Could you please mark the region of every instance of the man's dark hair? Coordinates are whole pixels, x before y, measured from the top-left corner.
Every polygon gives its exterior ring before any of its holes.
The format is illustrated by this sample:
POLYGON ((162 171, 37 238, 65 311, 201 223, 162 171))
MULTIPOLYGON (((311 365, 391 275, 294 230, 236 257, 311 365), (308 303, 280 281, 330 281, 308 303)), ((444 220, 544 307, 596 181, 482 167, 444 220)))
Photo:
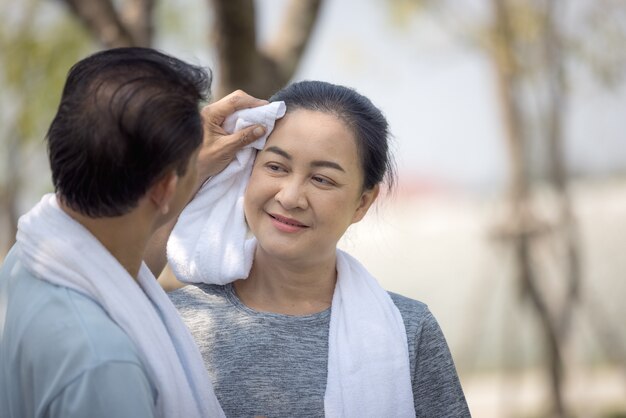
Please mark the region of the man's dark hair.
POLYGON ((117 48, 96 53, 80 61, 71 68, 62 95, 60 105, 47 134, 48 151, 55 190, 63 202, 75 211, 93 218, 121 216, 134 208, 151 185, 168 170, 175 169, 182 176, 192 154, 202 144, 203 128, 199 106, 209 93, 211 77, 207 71, 152 49, 142 48, 117 48))

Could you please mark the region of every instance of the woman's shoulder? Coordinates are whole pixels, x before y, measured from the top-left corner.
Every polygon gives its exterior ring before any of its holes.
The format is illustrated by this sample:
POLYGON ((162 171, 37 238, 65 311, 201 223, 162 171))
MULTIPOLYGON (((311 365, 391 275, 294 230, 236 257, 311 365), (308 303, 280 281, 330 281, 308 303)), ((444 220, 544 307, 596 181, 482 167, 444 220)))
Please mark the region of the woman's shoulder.
POLYGON ((398 309, 403 317, 407 316, 413 318, 417 319, 421 318, 423 319, 431 315, 428 307, 426 303, 389 291, 387 292, 398 309))
POLYGON ((392 292, 387 292, 399 311, 403 319, 408 336, 421 334, 424 329, 429 329, 438 328, 438 324, 428 307, 428 305, 420 301, 392 292))

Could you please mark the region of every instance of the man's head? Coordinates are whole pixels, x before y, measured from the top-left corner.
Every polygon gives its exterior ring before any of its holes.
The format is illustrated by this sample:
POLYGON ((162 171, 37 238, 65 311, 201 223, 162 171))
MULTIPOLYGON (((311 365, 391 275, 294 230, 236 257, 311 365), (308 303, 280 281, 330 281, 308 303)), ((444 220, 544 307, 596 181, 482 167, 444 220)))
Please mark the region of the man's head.
POLYGON ((166 173, 175 170, 180 176, 185 173, 191 157, 202 143, 203 129, 199 106, 201 101, 206 99, 211 80, 206 71, 154 50, 142 48, 118 48, 97 53, 79 62, 70 70, 63 92, 59 108, 47 134, 49 156, 54 187, 62 202, 75 211, 92 218, 120 216, 132 210, 152 185, 166 173))

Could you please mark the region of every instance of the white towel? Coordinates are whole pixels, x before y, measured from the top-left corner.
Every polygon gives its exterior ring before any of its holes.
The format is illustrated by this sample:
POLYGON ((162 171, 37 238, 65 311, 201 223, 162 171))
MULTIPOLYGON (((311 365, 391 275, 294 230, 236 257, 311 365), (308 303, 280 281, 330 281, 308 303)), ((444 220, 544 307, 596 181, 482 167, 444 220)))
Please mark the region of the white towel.
MULTIPOLYGON (((329 336, 328 373, 325 397, 325 413, 327 417, 415 417, 406 331, 399 311, 388 294, 358 261, 341 250, 337 250, 337 281, 332 302, 329 336)), ((168 260, 177 278, 184 282, 222 284, 247 278, 252 264, 256 242, 255 238, 247 238, 248 232, 243 209, 243 198, 256 151, 249 148, 239 152, 236 159, 221 173, 208 182, 181 214, 168 243, 168 260)), ((267 117, 267 106, 234 113, 225 123, 229 132, 232 126, 246 126, 267 117)), ((266 138, 264 136, 254 148, 261 149, 266 138)), ((269 113, 281 118, 284 110, 269 113)), ((273 127, 273 123, 267 123, 267 136, 273 127)))
POLYGON ((183 211, 168 241, 167 248, 168 260, 174 274, 181 281, 192 283, 208 283, 225 284, 234 280, 247 277, 251 267, 254 251, 253 241, 246 239, 247 227, 243 210, 243 196, 253 165, 257 150, 262 149, 269 134, 272 130, 276 120, 284 116, 286 109, 284 102, 274 102, 267 105, 238 111, 225 120, 223 127, 229 134, 255 124, 260 124, 266 127, 265 135, 236 153, 234 160, 222 171, 205 184, 183 211))
POLYGON ((325 395, 325 417, 401 417, 415 417, 415 413, 406 330, 400 313, 389 295, 372 275, 354 258, 341 250, 337 250, 337 282, 332 301, 329 335, 329 347, 327 385, 325 395))
POLYGON ((61 210, 54 194, 48 194, 32 209, 19 219, 17 236, 20 258, 24 265, 34 276, 57 285, 68 287, 88 296, 97 302, 107 313, 127 334, 137 347, 151 380, 158 391, 156 409, 159 417, 225 417, 223 412, 214 394, 199 351, 191 335, 172 304, 148 268, 143 262, 136 282, 123 267, 89 231, 61 210))

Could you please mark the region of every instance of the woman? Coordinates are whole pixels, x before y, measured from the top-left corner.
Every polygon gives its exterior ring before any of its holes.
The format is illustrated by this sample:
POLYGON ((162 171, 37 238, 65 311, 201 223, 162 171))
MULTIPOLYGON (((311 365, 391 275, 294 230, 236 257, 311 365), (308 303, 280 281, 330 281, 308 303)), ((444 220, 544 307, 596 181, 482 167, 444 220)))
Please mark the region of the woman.
POLYGON ((383 114, 367 99, 351 89, 322 82, 301 82, 290 85, 272 97, 271 102, 285 101, 287 109, 255 160, 245 193, 243 211, 254 240, 248 241, 251 267, 231 283, 188 286, 170 294, 199 345, 219 400, 227 416, 245 417, 397 416, 450 417, 470 416, 445 338, 425 304, 393 293, 385 293, 358 262, 335 247, 349 226, 361 220, 376 199, 382 183, 393 186, 394 173, 388 147, 388 126, 383 114))

